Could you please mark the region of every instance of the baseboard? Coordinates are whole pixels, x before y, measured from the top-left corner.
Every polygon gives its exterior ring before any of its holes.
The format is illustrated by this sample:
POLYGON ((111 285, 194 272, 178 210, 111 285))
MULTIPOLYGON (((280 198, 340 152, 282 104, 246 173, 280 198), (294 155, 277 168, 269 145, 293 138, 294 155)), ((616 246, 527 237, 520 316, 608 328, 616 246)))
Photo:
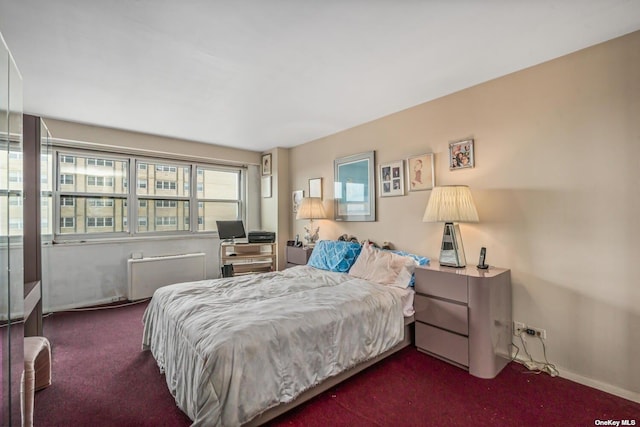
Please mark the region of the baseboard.
MULTIPOLYGON (((640 403, 640 393, 628 390, 578 374, 560 366, 554 364, 559 372, 559 376, 563 378, 610 394, 629 400, 640 403)), ((528 360, 518 356, 515 361, 521 364, 528 360)))
POLYGON ((119 297, 113 297, 96 300, 82 302, 60 306, 52 307, 46 307, 46 313, 60 312, 74 309, 90 307, 122 301, 126 301, 126 297, 123 296, 119 297))

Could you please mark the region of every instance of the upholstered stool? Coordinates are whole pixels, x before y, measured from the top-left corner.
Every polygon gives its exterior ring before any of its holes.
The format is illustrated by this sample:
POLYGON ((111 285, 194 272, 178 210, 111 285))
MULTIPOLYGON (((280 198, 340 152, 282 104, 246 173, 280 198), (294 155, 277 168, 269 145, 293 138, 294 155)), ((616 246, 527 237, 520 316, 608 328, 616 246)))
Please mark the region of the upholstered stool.
POLYGON ((24 337, 24 370, 22 375, 21 388, 21 397, 22 425, 29 427, 33 426, 34 397, 34 392, 44 388, 51 384, 51 357, 50 344, 47 338, 43 337, 24 337))

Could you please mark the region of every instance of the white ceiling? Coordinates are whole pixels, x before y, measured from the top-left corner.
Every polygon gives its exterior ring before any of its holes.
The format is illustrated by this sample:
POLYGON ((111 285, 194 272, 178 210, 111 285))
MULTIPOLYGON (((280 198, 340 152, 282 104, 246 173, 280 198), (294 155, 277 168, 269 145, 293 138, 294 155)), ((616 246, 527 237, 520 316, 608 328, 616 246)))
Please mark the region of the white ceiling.
POLYGON ((317 0, 182 0, 0 0, 0 29, 24 77, 24 111, 42 116, 261 151, 298 145, 553 58, 640 29, 640 1, 634 0, 317 0))

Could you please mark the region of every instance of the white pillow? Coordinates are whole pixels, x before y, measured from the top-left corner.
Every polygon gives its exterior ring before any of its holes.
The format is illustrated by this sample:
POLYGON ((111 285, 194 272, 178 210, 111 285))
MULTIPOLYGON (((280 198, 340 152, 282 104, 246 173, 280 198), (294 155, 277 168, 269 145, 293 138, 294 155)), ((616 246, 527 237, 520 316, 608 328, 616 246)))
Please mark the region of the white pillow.
POLYGON ((370 243, 365 243, 358 257, 348 273, 349 275, 384 285, 394 286, 402 288, 408 287, 415 267, 415 262, 412 258, 395 254, 388 251, 377 250, 370 243))

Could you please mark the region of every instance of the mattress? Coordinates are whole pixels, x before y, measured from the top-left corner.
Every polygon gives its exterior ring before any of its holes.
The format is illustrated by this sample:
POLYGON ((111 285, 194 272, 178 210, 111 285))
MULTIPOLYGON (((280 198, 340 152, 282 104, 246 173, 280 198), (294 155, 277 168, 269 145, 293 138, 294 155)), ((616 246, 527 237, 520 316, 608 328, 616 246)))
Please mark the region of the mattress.
POLYGON ((340 273, 329 272, 306 266, 298 266, 283 271, 264 274, 170 285, 156 291, 143 317, 144 327, 143 348, 151 350, 177 404, 193 421, 194 426, 239 425, 247 422, 269 408, 292 401, 301 393, 326 379, 387 351, 404 339, 404 305, 413 291, 375 284, 340 273))

